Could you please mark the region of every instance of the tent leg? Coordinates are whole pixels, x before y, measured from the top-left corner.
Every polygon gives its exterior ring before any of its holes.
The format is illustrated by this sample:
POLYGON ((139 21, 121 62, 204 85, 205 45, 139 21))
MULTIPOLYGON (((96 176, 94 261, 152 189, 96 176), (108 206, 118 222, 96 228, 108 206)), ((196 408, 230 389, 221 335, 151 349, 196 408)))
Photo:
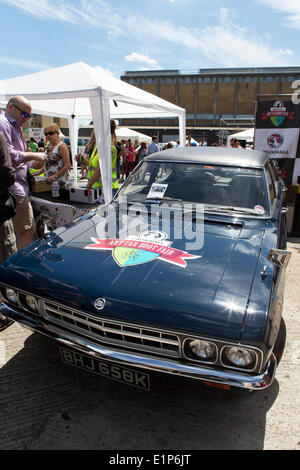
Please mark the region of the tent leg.
POLYGON ((110 104, 109 99, 103 97, 101 89, 99 89, 99 96, 95 98, 90 98, 90 102, 94 126, 96 142, 98 150, 99 161, 101 172, 101 176, 105 203, 109 203, 112 198, 112 172, 111 149, 110 117, 110 104))
POLYGON ((77 155, 78 137, 78 119, 76 116, 72 116, 68 118, 69 128, 70 137, 71 149, 72 161, 74 176, 74 183, 76 187, 77 185, 77 162, 75 158, 76 153, 77 155))

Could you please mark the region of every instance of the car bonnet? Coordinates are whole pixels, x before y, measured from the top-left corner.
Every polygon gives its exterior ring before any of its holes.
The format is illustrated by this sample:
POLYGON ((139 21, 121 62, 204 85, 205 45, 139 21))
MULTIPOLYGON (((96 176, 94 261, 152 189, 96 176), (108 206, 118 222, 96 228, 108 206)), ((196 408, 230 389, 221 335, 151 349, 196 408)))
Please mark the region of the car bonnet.
POLYGON ((147 324, 183 331, 193 331, 199 334, 238 338, 240 335, 264 230, 264 220, 247 226, 239 222, 228 222, 227 218, 207 219, 202 224, 203 240, 195 250, 187 241, 191 242, 194 228, 193 222, 184 240, 174 238, 174 221, 170 224, 170 233, 155 229, 146 223, 141 234, 128 234, 120 236, 120 226, 116 227, 115 233, 103 235, 99 227, 103 227, 104 216, 98 213, 52 234, 44 241, 37 242, 22 255, 17 253, 0 267, 0 281, 34 294, 88 312, 108 318, 136 323, 147 324), (97 298, 105 298, 106 304, 105 309, 99 313, 94 304, 97 298))

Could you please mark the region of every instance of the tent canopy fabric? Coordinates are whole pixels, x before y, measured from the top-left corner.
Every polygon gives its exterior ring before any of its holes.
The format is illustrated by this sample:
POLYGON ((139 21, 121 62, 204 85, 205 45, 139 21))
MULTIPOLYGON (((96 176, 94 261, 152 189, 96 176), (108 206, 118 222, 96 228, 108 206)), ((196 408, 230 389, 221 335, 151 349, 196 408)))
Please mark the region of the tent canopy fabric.
POLYGON ((234 138, 235 138, 238 140, 245 140, 248 142, 253 142, 254 138, 254 128, 252 128, 233 134, 229 135, 227 138, 227 146, 231 145, 230 144, 230 140, 234 138))
POLYGON ((152 141, 152 137, 148 136, 144 134, 128 128, 123 127, 121 128, 117 128, 116 131, 116 135, 118 139, 129 139, 133 140, 138 139, 140 143, 141 142, 144 141, 148 143, 152 141))
POLYGON ((33 113, 68 118, 69 123, 71 147, 74 169, 77 174, 77 167, 75 156, 77 150, 78 128, 78 118, 92 118, 94 125, 97 146, 100 150, 99 154, 105 201, 110 201, 112 196, 111 179, 110 118, 129 118, 135 117, 139 118, 156 117, 179 117, 179 130, 181 145, 184 145, 186 120, 186 110, 179 107, 145 91, 120 80, 105 71, 100 67, 93 67, 81 62, 76 63, 35 73, 0 81, 0 104, 5 105, 12 96, 21 95, 31 101, 33 113))
MULTIPOLYGON (((139 141, 152 142, 152 137, 149 136, 129 128, 125 127, 120 127, 116 129, 116 135, 119 140, 122 139, 129 139, 133 140, 138 139, 139 141)), ((94 127, 90 120, 87 121, 87 122, 80 126, 80 129, 93 129, 94 127)))

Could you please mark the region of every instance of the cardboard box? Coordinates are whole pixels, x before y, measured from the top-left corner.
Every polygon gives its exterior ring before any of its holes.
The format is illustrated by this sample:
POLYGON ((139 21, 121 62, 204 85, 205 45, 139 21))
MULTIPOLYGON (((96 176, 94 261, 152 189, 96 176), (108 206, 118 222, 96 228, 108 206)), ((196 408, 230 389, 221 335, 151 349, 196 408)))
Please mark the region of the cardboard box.
POLYGON ((101 195, 101 190, 97 189, 91 189, 87 190, 85 185, 81 187, 79 186, 75 187, 73 187, 69 188, 70 201, 79 202, 87 204, 95 204, 100 199, 101 195))
POLYGON ((43 192, 51 191, 52 189, 52 185, 47 183, 47 180, 44 178, 35 177, 35 191, 36 193, 43 192))

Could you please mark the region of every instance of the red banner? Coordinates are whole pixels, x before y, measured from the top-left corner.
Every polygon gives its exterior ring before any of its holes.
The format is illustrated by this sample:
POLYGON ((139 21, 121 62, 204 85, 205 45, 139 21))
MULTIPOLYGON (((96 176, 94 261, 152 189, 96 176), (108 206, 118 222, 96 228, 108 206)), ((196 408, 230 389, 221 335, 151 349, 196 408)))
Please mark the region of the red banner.
POLYGON ((141 240, 136 240, 106 239, 101 239, 91 238, 95 243, 85 247, 86 249, 113 250, 118 247, 125 248, 129 248, 141 250, 149 251, 156 254, 165 261, 184 267, 187 265, 185 259, 195 259, 201 257, 196 255, 192 255, 184 251, 173 248, 172 247, 141 240))

